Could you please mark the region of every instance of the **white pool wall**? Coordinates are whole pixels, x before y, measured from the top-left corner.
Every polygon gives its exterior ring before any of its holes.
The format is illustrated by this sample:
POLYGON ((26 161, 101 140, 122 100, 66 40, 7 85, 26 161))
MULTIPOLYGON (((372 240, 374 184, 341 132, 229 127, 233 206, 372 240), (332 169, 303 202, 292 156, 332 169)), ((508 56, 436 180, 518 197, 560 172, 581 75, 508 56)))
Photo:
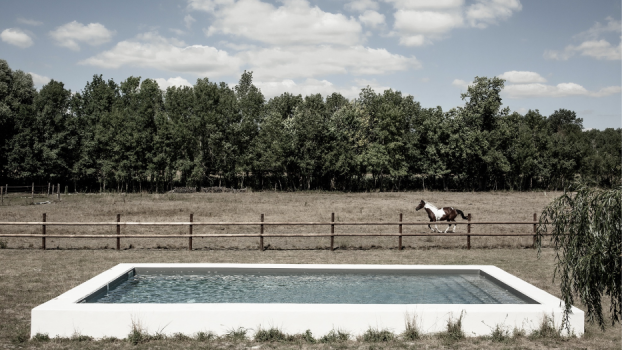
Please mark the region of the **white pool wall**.
MULTIPOLYGON (((401 333, 405 328, 406 317, 414 317, 423 333, 434 333, 446 330, 448 319, 456 320, 462 314, 462 328, 467 336, 490 335, 497 325, 511 331, 516 328, 524 330, 528 333, 539 328, 544 317, 552 318, 556 327, 560 328, 563 314, 562 301, 548 293, 494 266, 476 265, 335 265, 249 264, 119 264, 59 296, 33 309, 31 316, 31 335, 45 333, 52 337, 69 337, 75 334, 87 335, 95 338, 110 337, 125 338, 135 324, 150 334, 161 333, 166 334, 183 333, 189 335, 210 331, 220 336, 240 327, 248 330, 248 335, 252 336, 259 327, 266 328, 276 327, 288 334, 302 333, 309 329, 316 337, 325 335, 334 329, 344 330, 354 336, 362 334, 370 328, 387 329, 395 333, 401 333), (355 270, 373 270, 380 271, 401 270, 424 271, 463 270, 468 271, 479 270, 484 272, 538 303, 534 304, 267 304, 245 303, 198 304, 115 304, 79 303, 82 299, 135 268, 142 268, 255 269, 289 269, 293 271, 323 269, 331 269, 344 272, 355 270)), ((584 331, 584 312, 572 306, 569 323, 571 331, 580 337, 584 331)))

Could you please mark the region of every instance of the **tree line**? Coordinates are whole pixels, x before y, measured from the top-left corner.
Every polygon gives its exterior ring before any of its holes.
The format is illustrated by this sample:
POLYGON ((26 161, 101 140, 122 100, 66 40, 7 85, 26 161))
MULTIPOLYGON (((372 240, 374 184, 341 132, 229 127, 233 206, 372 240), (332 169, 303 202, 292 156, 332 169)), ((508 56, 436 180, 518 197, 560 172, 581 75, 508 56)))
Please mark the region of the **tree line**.
POLYGON ((560 109, 546 117, 537 110, 530 110, 523 115, 503 107, 500 95, 505 82, 498 78, 476 77, 462 97, 465 105, 444 111, 440 108, 424 108, 411 96, 389 89, 379 94, 369 87, 361 90, 358 98, 349 100, 337 92, 325 97, 319 94, 304 96, 287 93, 267 100, 252 82, 252 72, 244 72, 235 88, 201 77, 193 87, 169 87, 163 92, 154 80, 131 76, 120 84, 96 74, 81 91, 72 94, 61 82, 52 80, 37 91, 29 74, 10 68, 5 60, 0 60, 0 182, 14 184, 61 182, 78 191, 97 191, 106 190, 163 192, 177 186, 203 187, 208 186, 249 187, 258 190, 293 190, 386 191, 416 189, 461 190, 503 190, 562 189, 577 177, 605 188, 621 183, 621 128, 583 131, 582 121, 572 110, 560 109))

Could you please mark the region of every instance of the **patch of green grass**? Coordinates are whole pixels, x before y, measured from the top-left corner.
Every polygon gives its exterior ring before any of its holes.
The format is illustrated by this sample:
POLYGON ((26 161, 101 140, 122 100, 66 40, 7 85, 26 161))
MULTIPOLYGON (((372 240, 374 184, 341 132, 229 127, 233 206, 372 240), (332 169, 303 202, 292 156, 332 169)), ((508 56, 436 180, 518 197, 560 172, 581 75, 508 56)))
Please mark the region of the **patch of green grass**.
POLYGON ((397 336, 390 331, 386 329, 380 330, 382 329, 375 329, 370 327, 362 336, 361 339, 366 342, 387 342, 395 340, 397 336))

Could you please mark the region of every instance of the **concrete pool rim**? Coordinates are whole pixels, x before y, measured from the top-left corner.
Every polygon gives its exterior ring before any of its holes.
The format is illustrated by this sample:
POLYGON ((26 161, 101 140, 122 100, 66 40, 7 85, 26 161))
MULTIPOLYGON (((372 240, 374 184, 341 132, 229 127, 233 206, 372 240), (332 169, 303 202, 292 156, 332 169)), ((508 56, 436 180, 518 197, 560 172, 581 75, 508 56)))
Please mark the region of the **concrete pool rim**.
MULTIPOLYGON (((133 323, 138 323, 149 333, 162 332, 166 334, 181 333, 191 335, 201 331, 211 331, 219 335, 239 327, 255 331, 259 327, 276 327, 287 333, 301 333, 308 329, 317 335, 327 334, 333 329, 342 329, 354 335, 362 334, 371 327, 390 330, 399 334, 404 328, 406 315, 417 315, 423 333, 434 333, 444 330, 448 319, 454 319, 464 312, 463 329, 467 336, 488 335, 498 324, 509 329, 518 328, 527 331, 537 329, 545 316, 552 317, 556 327, 560 327, 563 313, 562 301, 548 293, 494 266, 486 265, 383 265, 319 264, 223 264, 201 263, 192 264, 180 263, 124 263, 119 264, 49 301, 34 308, 31 315, 31 335, 46 333, 50 336, 68 337, 77 333, 98 338, 109 336, 124 338, 130 331, 133 323), (379 273, 390 271, 415 272, 480 272, 533 301, 529 304, 249 304, 224 303, 220 304, 105 304, 83 303, 85 299, 104 288, 113 288, 116 281, 134 271, 154 271, 163 269, 189 272, 210 269, 214 270, 293 271, 307 270, 316 272, 323 270, 345 272, 373 271, 379 273)), ((579 336, 584 332, 584 312, 573 306, 569 320, 570 330, 579 336)))

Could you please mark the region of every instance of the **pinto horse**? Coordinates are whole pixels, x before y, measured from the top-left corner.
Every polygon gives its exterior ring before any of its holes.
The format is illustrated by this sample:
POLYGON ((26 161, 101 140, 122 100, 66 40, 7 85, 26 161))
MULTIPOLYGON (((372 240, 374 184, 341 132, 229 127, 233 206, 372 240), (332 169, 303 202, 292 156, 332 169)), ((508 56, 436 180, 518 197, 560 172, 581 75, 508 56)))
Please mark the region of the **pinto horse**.
MULTIPOLYGON (((455 222, 455 218, 460 214, 463 219, 468 220, 468 219, 461 210, 455 209, 452 207, 444 207, 440 209, 430 203, 421 200, 420 204, 414 209, 417 211, 421 209, 425 209, 431 222, 445 221, 449 222, 448 227, 444 232, 446 234, 451 226, 451 221, 455 222)), ((435 224, 435 228, 437 232, 441 232, 435 224)), ((453 232, 455 232, 456 224, 453 224, 453 232)), ((427 226, 434 232, 430 225, 427 226)))

